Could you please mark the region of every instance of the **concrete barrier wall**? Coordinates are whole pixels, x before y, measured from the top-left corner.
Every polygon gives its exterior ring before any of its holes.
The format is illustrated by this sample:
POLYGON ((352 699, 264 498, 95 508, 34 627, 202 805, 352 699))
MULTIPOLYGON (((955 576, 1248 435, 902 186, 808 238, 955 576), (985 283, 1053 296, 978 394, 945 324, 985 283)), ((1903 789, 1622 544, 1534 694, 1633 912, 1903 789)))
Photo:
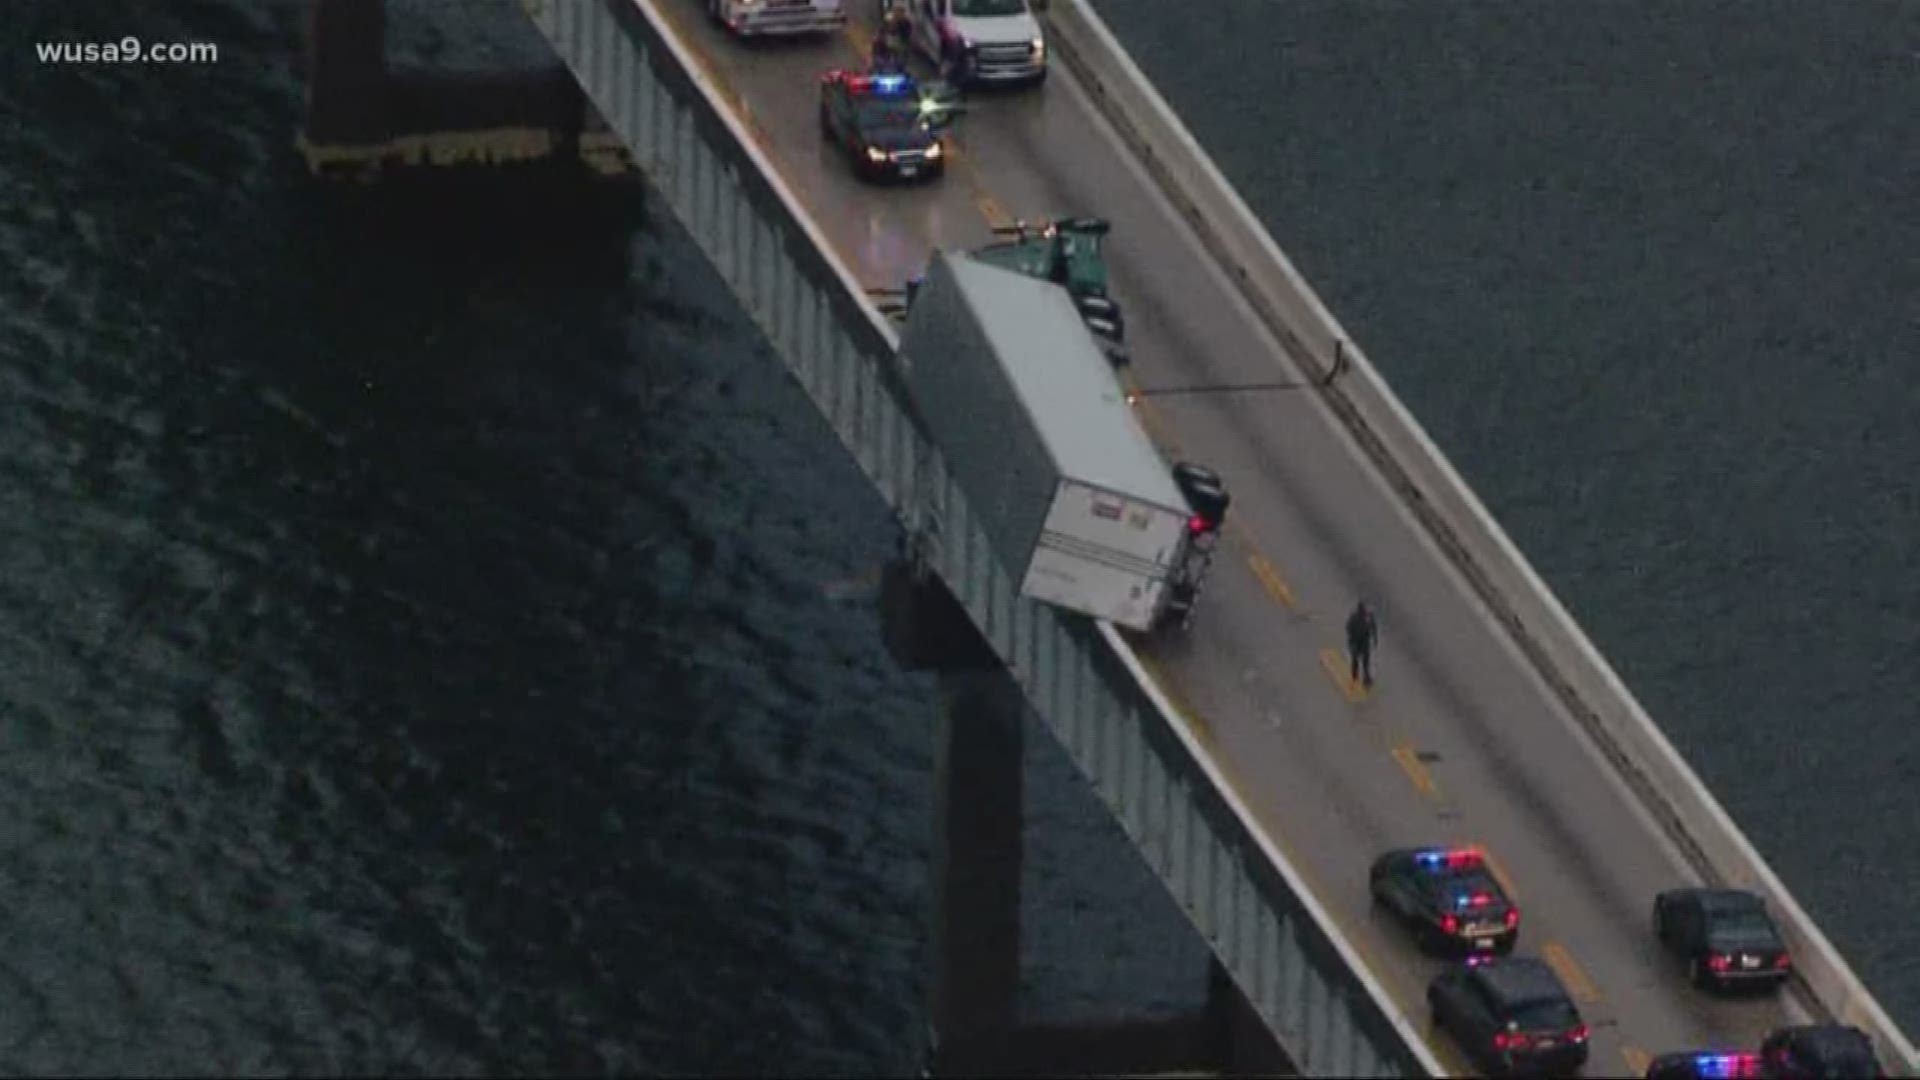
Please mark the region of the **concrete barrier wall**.
POLYGON ((1323 397, 1599 745, 1671 833, 1706 881, 1751 888, 1767 898, 1795 950, 1800 988, 1831 1018, 1860 1027, 1873 1037, 1890 1072, 1920 1076, 1920 1056, 1748 841, 1358 348, 1085 0, 1054 0, 1045 15, 1055 56, 1075 71, 1099 107, 1282 343, 1300 378, 1325 375, 1340 353, 1349 366, 1323 397))

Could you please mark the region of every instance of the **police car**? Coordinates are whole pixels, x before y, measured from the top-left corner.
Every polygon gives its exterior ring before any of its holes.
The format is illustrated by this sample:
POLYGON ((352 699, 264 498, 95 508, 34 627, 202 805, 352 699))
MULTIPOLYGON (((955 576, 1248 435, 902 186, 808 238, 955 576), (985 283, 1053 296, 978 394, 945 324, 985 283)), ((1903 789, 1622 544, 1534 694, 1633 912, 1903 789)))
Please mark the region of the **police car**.
POLYGON ((1693 1051, 1664 1054, 1652 1060, 1645 1074, 1646 1080, 1761 1080, 1766 1075, 1762 1069, 1762 1059, 1759 1054, 1747 1052, 1693 1051))
POLYGON ((1488 869, 1483 853, 1471 847, 1401 849, 1381 855, 1371 867, 1369 884, 1373 901, 1407 925, 1425 951, 1511 952, 1518 935, 1519 909, 1488 869))
POLYGON ((845 151, 856 174, 872 179, 914 179, 938 177, 944 173, 947 151, 940 134, 942 117, 939 103, 923 94, 913 77, 901 72, 858 72, 835 69, 820 79, 819 120, 823 136, 845 151))
POLYGON ((1550 966, 1538 959, 1475 957, 1438 975, 1428 987, 1428 1001, 1435 1026, 1447 1031, 1474 1062, 1491 1075, 1575 1072, 1589 1057, 1589 1029, 1550 966))

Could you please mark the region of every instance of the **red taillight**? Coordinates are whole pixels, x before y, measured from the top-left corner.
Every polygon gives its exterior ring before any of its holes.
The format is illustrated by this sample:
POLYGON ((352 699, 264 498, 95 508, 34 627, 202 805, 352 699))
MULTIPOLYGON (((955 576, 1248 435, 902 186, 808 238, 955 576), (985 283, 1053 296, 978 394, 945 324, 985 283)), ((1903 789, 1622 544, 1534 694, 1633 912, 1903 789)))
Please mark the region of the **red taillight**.
POLYGON ((1728 969, 1731 958, 1723 955, 1713 955, 1708 958, 1708 965, 1710 969, 1716 972, 1722 972, 1728 969))
POLYGON ((1589 1037, 1589 1027, 1582 1023, 1571 1030, 1568 1036, 1569 1041, 1577 1043, 1586 1041, 1589 1037))
POLYGON ((1493 1042, 1494 1048, 1501 1051, 1517 1049, 1524 1041, 1522 1036, 1504 1032, 1499 1032, 1494 1035, 1493 1042))
POLYGON ((1791 967, 1790 955, 1782 953, 1777 956, 1774 965, 1776 969, 1787 969, 1791 967))
POLYGON ((1190 533, 1197 535, 1201 534, 1207 531, 1207 522, 1203 517, 1197 515, 1189 517, 1188 525, 1190 533))
POLYGON ((1450 935, 1457 932, 1459 924, 1457 918, 1451 914, 1442 915, 1440 922, 1442 932, 1450 935))
POLYGON ((1517 908, 1509 908, 1505 916, 1505 920, 1506 926, 1510 929, 1518 926, 1519 914, 1517 908))

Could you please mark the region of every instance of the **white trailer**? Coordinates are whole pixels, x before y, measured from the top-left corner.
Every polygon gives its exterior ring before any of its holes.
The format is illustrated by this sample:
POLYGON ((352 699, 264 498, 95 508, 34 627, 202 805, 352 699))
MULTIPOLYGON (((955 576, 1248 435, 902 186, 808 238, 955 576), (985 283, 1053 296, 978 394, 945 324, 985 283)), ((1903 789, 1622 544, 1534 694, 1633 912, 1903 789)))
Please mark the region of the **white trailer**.
POLYGON ((936 253, 909 309, 900 353, 907 384, 998 556, 1019 574, 1023 595, 1140 631, 1150 631, 1189 607, 1197 582, 1190 509, 1158 452, 1141 430, 1122 388, 1067 293, 1056 285, 985 264, 963 253, 936 253))
POLYGON ((737 36, 795 35, 838 31, 846 22, 845 0, 708 0, 709 13, 737 36))

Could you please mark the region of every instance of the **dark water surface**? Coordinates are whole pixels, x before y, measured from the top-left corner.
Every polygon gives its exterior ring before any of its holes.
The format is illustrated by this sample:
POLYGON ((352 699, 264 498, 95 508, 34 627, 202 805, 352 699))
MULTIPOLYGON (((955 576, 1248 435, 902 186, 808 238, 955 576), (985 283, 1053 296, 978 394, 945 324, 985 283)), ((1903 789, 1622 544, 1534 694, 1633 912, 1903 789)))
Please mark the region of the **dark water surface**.
POLYGON ((1920 892, 1920 664, 1920 212, 1920 5, 1909 1, 1624 0, 1590 3, 1387 0, 1218 0, 1191 18, 1161 0, 1096 0, 1096 6, 1342 320, 1745 830, 1908 1030, 1920 1029, 1920 923, 1908 899, 1920 892))
MULTIPOLYGON (((860 582, 893 547, 884 510, 681 236, 547 182, 377 195, 351 205, 315 196, 293 156, 304 4, 11 4, 0 39, 19 58, 38 40, 215 41, 222 61, 194 68, 4 66, 0 76, 0 769, 0 858, 9 914, 0 959, 0 1072, 655 1073, 902 1075, 917 1068, 922 1041, 933 688, 888 662, 860 582)), ((1203 954, 1055 750, 1030 751, 1027 1008, 1037 1016, 1176 1007, 1199 988, 1203 954)), ((539 40, 506 6, 396 5, 395 48, 422 60, 523 59, 539 40)))
MULTIPOLYGON (((916 1067, 922 1035, 933 688, 888 663, 860 583, 893 544, 884 511, 678 234, 548 186, 407 196, 356 209, 315 199, 292 157, 304 4, 14 2, 0 39, 17 58, 43 39, 216 41, 221 62, 194 68, 0 66, 0 872, 9 903, 0 968, 0 1072, 661 1072, 896 1075, 916 1067)), ((1100 2, 1341 314, 1748 828, 1903 1016, 1920 1009, 1915 922, 1861 883, 1914 892, 1915 564, 1915 270, 1914 9, 1871 4, 1538 8, 1221 2, 1200 22, 1180 4, 1100 2), (1224 94, 1175 63, 1189 52, 1286 60, 1224 94)), ((1202 953, 1056 751, 1030 738, 1026 1009, 1039 1016, 1175 1007, 1198 988, 1202 953)), ((466 63, 538 58, 540 42, 501 4, 394 3, 394 48, 411 59, 466 63)))

